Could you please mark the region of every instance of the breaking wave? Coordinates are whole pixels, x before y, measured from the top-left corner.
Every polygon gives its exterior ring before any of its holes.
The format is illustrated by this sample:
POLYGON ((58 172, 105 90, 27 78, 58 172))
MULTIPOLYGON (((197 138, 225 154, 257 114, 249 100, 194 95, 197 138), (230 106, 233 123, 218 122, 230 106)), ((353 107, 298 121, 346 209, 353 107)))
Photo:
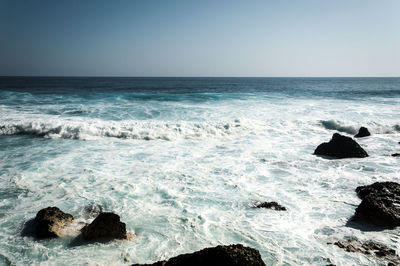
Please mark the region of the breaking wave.
POLYGON ((344 126, 337 122, 333 120, 329 120, 325 121, 321 121, 321 125, 322 124, 324 128, 331 130, 336 130, 340 132, 344 132, 350 134, 355 134, 357 133, 357 129, 355 127, 351 126, 344 126))
POLYGON ((400 125, 397 124, 393 126, 389 125, 383 125, 376 123, 368 123, 364 125, 351 126, 349 125, 344 125, 340 122, 333 120, 322 120, 320 122, 323 127, 329 130, 334 130, 352 135, 356 134, 361 126, 366 126, 370 129, 371 133, 380 134, 388 134, 400 132, 400 125))
POLYGON ((0 123, 0 135, 28 135, 38 137, 57 139, 56 138, 89 140, 110 137, 125 139, 154 140, 157 139, 165 140, 184 139, 193 139, 207 137, 222 137, 232 135, 236 135, 246 129, 247 125, 237 118, 236 120, 229 122, 190 122, 186 121, 180 122, 148 121, 128 121, 122 122, 95 120, 85 121, 75 121, 71 120, 65 121, 60 120, 50 121, 40 121, 6 122, 0 123))

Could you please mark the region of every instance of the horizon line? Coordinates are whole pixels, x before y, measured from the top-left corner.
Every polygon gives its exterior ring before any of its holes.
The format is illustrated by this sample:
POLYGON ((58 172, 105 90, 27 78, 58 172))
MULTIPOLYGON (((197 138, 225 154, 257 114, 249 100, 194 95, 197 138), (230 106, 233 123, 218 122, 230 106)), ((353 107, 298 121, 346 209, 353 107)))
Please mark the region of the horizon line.
POLYGON ((125 76, 113 75, 107 76, 109 75, 76 75, 78 76, 70 75, 0 75, 0 78, 23 78, 27 77, 32 78, 400 78, 400 76, 125 76))

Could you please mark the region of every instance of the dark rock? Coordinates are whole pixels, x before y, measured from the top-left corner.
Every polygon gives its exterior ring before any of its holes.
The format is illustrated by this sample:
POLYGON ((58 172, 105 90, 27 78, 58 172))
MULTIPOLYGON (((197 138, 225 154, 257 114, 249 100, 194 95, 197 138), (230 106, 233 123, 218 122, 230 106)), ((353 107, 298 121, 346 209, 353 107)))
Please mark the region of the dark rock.
POLYGON ((328 143, 323 143, 318 146, 314 152, 315 155, 319 155, 340 158, 363 158, 368 156, 367 152, 355 141, 351 138, 335 133, 332 138, 328 143))
POLYGON ((259 204, 258 204, 254 207, 259 208, 267 208, 280 211, 286 211, 286 208, 283 206, 282 206, 276 202, 264 202, 259 204))
POLYGON ((366 137, 371 135, 367 128, 363 127, 362 126, 359 130, 359 132, 354 136, 357 138, 366 137))
POLYGON ((70 214, 62 212, 59 208, 55 207, 47 207, 47 208, 40 210, 37 214, 35 218, 36 228, 36 234, 38 238, 47 238, 58 237, 62 228, 73 221, 74 217, 70 214))
POLYGON ((355 252, 362 253, 368 255, 373 255, 390 263, 394 263, 396 265, 400 265, 400 257, 396 254, 395 250, 389 248, 381 244, 374 242, 370 241, 366 242, 362 242, 354 240, 344 240, 333 243, 335 245, 344 249, 348 252, 355 252))
POLYGON ((193 253, 187 254, 183 254, 172 258, 167 261, 161 261, 151 264, 133 264, 139 266, 149 265, 154 266, 188 266, 186 265, 195 266, 260 266, 265 265, 262 259, 260 254, 257 250, 252 248, 246 247, 240 244, 235 245, 219 246, 210 248, 206 248, 202 250, 193 253))
POLYGON ((357 187, 356 191, 358 195, 362 200, 362 201, 355 211, 355 219, 369 222, 380 226, 389 227, 395 227, 400 225, 400 184, 393 182, 377 182, 371 185, 357 187))
POLYGON ((83 238, 86 240, 113 239, 127 239, 126 227, 125 223, 121 222, 119 216, 113 213, 104 212, 100 213, 92 223, 86 226, 81 230, 83 238))
POLYGON ((355 214, 355 219, 367 221, 380 226, 388 227, 392 228, 400 225, 400 201, 372 194, 365 197, 360 204, 356 209, 355 214))
POLYGON ((370 185, 362 186, 357 187, 355 191, 356 191, 357 195, 362 199, 368 195, 371 194, 376 194, 384 196, 389 196, 393 197, 398 196, 400 197, 400 184, 395 182, 376 182, 370 185))
POLYGON ((396 157, 399 157, 400 155, 400 153, 395 153, 390 156, 396 157))

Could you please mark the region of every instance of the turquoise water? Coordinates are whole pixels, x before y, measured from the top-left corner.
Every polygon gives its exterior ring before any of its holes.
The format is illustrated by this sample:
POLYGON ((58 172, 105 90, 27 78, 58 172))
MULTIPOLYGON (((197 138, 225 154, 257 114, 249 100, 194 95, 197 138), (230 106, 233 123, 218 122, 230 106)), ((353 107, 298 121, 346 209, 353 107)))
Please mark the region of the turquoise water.
POLYGON ((8 264, 79 265, 148 263, 219 244, 241 243, 258 249, 267 265, 325 265, 331 263, 338 265, 375 265, 381 262, 365 255, 348 253, 328 243, 347 237, 353 237, 361 240, 374 239, 399 251, 400 230, 364 231, 346 225, 360 201, 354 191, 355 187, 377 181, 399 181, 400 163, 389 154, 400 151, 400 79, 392 78, 317 79, 255 78, 0 78, 0 263, 8 264), (94 218, 86 213, 87 206, 100 206, 104 210, 119 214, 129 230, 138 236, 133 240, 74 245, 74 234, 57 239, 39 241, 21 234, 25 224, 41 207, 56 206, 87 223, 94 218), (371 157, 360 159, 328 160, 312 155, 316 145, 329 140, 335 131, 348 135, 355 134, 360 126, 368 127, 373 136, 357 140, 367 151, 371 157), (287 207, 287 213, 251 208, 256 202, 274 200, 287 207))

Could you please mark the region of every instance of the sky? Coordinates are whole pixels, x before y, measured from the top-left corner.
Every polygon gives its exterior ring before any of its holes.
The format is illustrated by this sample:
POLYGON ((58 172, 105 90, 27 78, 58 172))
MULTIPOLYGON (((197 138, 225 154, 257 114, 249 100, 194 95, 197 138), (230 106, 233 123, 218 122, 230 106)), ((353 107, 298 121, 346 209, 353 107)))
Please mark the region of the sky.
POLYGON ((161 0, 124 1, 36 0, 0 0, 0 75, 65 76, 212 76, 269 77, 297 77, 400 76, 400 0, 298 0, 252 1, 238 0, 191 1, 161 0))

